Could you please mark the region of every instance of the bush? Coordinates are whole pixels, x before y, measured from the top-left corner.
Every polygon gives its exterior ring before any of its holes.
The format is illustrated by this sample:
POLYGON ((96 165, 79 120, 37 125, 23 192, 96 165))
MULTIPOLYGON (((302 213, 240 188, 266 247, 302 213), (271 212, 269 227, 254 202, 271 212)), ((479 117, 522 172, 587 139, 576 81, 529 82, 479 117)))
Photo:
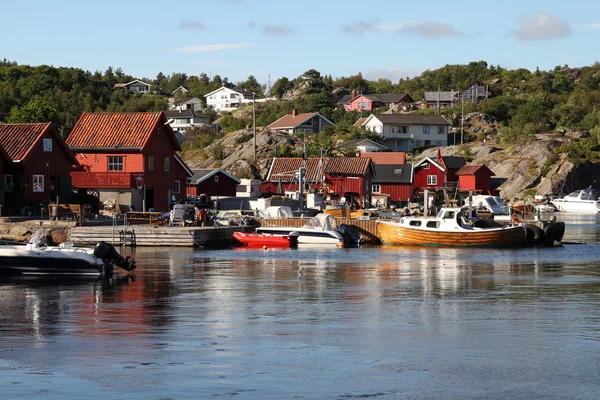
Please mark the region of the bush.
POLYGON ((242 135, 236 138, 236 143, 240 144, 248 141, 253 138, 253 133, 249 133, 249 134, 242 135))
POLYGON ((210 149, 210 153, 214 159, 218 161, 222 161, 225 157, 225 149, 223 145, 219 142, 216 142, 210 149))

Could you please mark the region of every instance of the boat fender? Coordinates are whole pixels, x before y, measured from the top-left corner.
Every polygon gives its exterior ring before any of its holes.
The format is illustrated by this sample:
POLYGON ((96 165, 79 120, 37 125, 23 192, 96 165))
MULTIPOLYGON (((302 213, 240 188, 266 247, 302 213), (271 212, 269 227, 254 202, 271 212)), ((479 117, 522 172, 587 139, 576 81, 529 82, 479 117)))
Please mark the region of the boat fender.
POLYGON ((526 246, 534 246, 543 244, 545 239, 545 233, 542 229, 535 225, 531 224, 522 225, 526 232, 526 236, 524 244, 526 246))
POLYGON ((557 226, 558 226, 557 233, 555 239, 558 242, 562 242, 565 230, 565 223, 563 222, 556 222, 557 226))
POLYGON ((542 244, 546 247, 550 247, 554 246, 554 243, 557 237, 560 229, 556 223, 550 223, 550 224, 545 227, 544 226, 545 239, 542 244))

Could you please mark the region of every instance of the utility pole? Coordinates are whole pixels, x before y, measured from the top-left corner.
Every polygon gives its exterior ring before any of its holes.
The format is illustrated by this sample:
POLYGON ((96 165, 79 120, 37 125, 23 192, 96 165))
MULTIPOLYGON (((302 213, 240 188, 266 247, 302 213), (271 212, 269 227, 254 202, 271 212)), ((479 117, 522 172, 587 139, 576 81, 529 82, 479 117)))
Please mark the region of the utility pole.
POLYGON ((465 99, 461 98, 461 145, 463 144, 463 140, 464 124, 464 100, 465 99))
POLYGON ((254 150, 254 164, 256 164, 256 123, 255 104, 255 94, 253 91, 252 95, 253 103, 253 130, 254 150))

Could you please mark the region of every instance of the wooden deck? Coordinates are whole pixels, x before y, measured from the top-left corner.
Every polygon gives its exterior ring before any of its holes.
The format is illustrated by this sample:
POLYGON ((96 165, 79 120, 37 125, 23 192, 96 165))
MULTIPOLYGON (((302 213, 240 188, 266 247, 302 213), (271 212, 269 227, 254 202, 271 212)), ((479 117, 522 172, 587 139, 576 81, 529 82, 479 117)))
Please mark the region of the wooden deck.
POLYGON ((77 244, 94 244, 103 241, 117 245, 138 246, 176 246, 181 247, 214 246, 228 245, 236 242, 233 236, 233 232, 246 232, 253 231, 255 227, 240 226, 218 227, 175 227, 161 226, 157 227, 145 225, 133 226, 126 226, 121 225, 116 227, 106 226, 87 226, 71 228, 70 240, 77 244))

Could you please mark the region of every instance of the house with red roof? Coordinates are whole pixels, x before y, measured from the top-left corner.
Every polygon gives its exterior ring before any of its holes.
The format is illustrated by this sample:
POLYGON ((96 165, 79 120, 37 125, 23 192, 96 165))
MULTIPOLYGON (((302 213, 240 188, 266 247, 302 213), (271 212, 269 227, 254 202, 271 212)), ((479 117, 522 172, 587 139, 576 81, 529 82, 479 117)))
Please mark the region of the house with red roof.
POLYGON ((317 112, 311 113, 298 113, 296 109, 293 109, 291 114, 288 114, 284 116, 267 126, 268 129, 292 134, 298 132, 303 132, 308 134, 319 133, 327 126, 334 126, 335 124, 317 112))
POLYGON ((55 201, 58 196, 61 202, 66 203, 71 201, 71 184, 69 171, 72 166, 79 164, 56 129, 49 123, 24 123, 8 124, 0 123, 0 159, 2 159, 3 185, 4 198, 2 204, 2 213, 12 215, 18 215, 28 208, 34 213, 38 212, 43 202, 55 201))
POLYGON ((113 113, 83 113, 65 141, 81 166, 71 171, 72 185, 79 190, 80 196, 92 192, 97 198, 97 205, 109 199, 117 205, 132 205, 139 211, 149 209, 168 210, 173 203, 186 197, 187 180, 194 174, 177 153, 181 148, 163 112, 113 113))
POLYGON ((458 187, 460 191, 474 191, 472 192, 495 195, 491 188, 491 177, 495 175, 485 164, 466 164, 455 173, 458 177, 458 187))
POLYGON ((353 157, 326 157, 322 158, 309 158, 305 160, 301 158, 274 158, 265 181, 262 186, 262 192, 278 193, 280 187, 285 191, 295 191, 299 190, 298 181, 298 173, 301 168, 305 168, 304 180, 307 190, 316 190, 345 197, 349 201, 356 199, 361 203, 370 202, 371 194, 371 186, 375 172, 371 158, 353 157))
POLYGON ((466 163, 465 158, 458 156, 442 156, 439 148, 435 158, 425 157, 414 165, 414 176, 413 185, 415 194, 423 191, 423 189, 436 190, 444 188, 456 188, 458 185, 458 178, 457 173, 466 163))

